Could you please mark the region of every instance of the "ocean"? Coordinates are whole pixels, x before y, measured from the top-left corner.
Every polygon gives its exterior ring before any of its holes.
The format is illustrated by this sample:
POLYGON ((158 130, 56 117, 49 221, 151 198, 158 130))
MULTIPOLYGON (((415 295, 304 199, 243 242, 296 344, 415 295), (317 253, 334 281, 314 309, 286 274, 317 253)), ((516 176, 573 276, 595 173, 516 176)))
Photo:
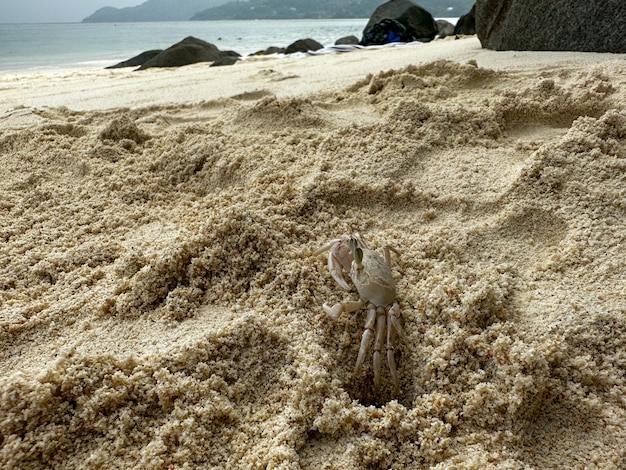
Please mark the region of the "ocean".
MULTIPOLYGON (((368 19, 268 20, 244 21, 205 21, 125 23, 0 24, 0 72, 20 72, 62 69, 101 68, 115 64, 150 49, 164 49, 188 36, 193 36, 214 44, 222 50, 233 50, 241 54, 246 55, 271 46, 285 47, 296 40, 310 37, 327 46, 333 44, 340 37, 354 35, 360 38, 368 19)), ((457 18, 448 20, 454 24, 457 18)))

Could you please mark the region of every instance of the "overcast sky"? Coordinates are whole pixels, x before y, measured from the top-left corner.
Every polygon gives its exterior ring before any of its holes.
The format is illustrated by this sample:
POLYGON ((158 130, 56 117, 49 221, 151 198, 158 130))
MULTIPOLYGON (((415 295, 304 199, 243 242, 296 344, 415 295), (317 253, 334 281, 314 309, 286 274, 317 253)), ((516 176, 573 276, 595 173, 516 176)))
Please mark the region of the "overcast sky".
POLYGON ((117 7, 117 8, 140 5, 145 0, 0 0, 0 23, 29 23, 52 22, 79 22, 100 8, 106 6, 117 7))

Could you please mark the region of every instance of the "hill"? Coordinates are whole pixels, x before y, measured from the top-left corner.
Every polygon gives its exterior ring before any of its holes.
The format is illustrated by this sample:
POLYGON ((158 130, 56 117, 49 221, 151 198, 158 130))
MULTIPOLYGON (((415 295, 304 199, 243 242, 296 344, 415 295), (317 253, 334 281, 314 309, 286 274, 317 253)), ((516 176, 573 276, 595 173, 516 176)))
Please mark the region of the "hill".
POLYGON ((226 3, 228 0, 148 0, 138 6, 122 8, 107 7, 101 8, 82 21, 95 23, 102 22, 133 22, 156 21, 183 21, 188 20, 197 12, 226 3))
MULTIPOLYGON (((208 20, 292 19, 309 18, 314 19, 329 18, 368 18, 378 5, 382 4, 385 0, 319 0, 312 2, 305 0, 251 0, 247 1, 211 0, 148 0, 138 6, 122 8, 106 7, 102 8, 83 20, 83 22, 129 22, 162 21, 208 20)), ((475 0, 419 0, 415 2, 437 17, 458 17, 470 10, 475 0)))
MULTIPOLYGON (((306 0, 251 0, 231 2, 204 10, 193 16, 191 20, 238 20, 263 19, 341 18, 368 18, 373 12, 385 0, 347 0, 343 1, 331 0, 317 0, 313 2, 306 0)), ((474 4, 474 0, 417 0, 416 3, 427 10, 435 17, 458 17, 468 12, 474 4)))

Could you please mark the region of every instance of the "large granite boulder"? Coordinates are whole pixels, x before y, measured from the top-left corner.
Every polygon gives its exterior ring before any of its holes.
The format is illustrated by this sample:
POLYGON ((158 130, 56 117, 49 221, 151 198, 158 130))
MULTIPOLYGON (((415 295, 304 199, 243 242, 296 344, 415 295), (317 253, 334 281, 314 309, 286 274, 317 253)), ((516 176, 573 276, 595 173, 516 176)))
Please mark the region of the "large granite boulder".
POLYGON ((260 50, 251 54, 251 55, 255 56, 259 56, 275 54, 284 54, 286 49, 287 48, 274 46, 270 46, 264 50, 260 50))
POLYGON ((210 67, 227 66, 233 65, 241 59, 237 56, 227 55, 223 55, 216 61, 212 63, 210 67))
POLYGON ((427 11, 417 5, 410 0, 391 0, 379 6, 378 6, 370 18, 363 31, 363 37, 378 23, 385 19, 389 19, 397 21, 403 25, 406 29, 408 34, 415 40, 428 41, 433 39, 438 33, 438 26, 431 14, 427 11))
POLYGON ((363 35, 359 44, 365 46, 376 45, 380 45, 397 42, 401 42, 405 43, 414 41, 415 39, 412 33, 408 32, 406 27, 397 20, 386 18, 375 24, 367 31, 363 35))
POLYGON ((461 16, 457 22, 454 29, 454 35, 472 35, 476 34, 476 20, 475 16, 476 4, 474 4, 469 12, 461 16))
POLYGON ((626 53, 626 0, 549 0, 476 0, 476 31, 483 47, 496 50, 548 50, 626 53))
POLYGON ((225 51, 220 51, 220 58, 216 61, 211 64, 211 67, 233 65, 241 59, 241 55, 235 51, 229 50, 225 51))
POLYGON ((353 35, 348 35, 350 36, 345 36, 340 38, 335 41, 335 45, 355 45, 359 44, 359 38, 353 35))
POLYGON ((438 28, 438 35, 441 39, 442 38, 454 35, 455 27, 456 26, 446 20, 440 19, 436 20, 436 21, 438 28))
POLYGON ((148 61, 154 58, 159 54, 163 52, 164 51, 160 49, 146 51, 142 53, 127 60, 123 61, 111 66, 105 67, 106 69, 110 69, 131 67, 135 67, 143 65, 148 61))
POLYGON ((214 45, 191 36, 189 36, 178 43, 174 44, 143 64, 138 70, 142 70, 153 67, 175 67, 187 65, 200 62, 214 62, 220 59, 221 55, 219 49, 214 45))
POLYGON ((287 46, 285 53, 288 54, 299 52, 303 52, 305 53, 309 51, 316 51, 325 47, 320 43, 315 40, 310 38, 300 39, 294 42, 287 46))

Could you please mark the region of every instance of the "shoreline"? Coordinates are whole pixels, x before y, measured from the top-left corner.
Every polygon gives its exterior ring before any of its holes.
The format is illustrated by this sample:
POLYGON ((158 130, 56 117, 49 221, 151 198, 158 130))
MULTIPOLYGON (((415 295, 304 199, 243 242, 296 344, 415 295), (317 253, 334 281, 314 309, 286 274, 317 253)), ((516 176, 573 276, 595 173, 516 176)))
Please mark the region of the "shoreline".
POLYGON ((14 50, 10 56, 0 58, 0 70, 11 71, 11 57, 16 55, 16 65, 22 62, 19 52, 37 64, 55 69, 58 64, 79 64, 95 60, 103 63, 103 68, 127 59, 148 49, 164 49, 188 36, 193 36, 212 43, 222 50, 234 50, 243 56, 271 46, 286 46, 306 32, 318 36, 318 40, 325 44, 331 44, 340 37, 349 34, 360 34, 368 19, 322 21, 314 20, 302 20, 293 22, 277 21, 164 22, 144 23, 81 23, 61 25, 40 24, 20 27, 9 25, 0 26, 0 38, 4 37, 10 48, 14 50), (34 49, 40 55, 33 57, 27 47, 34 49), (73 40, 88 41, 85 45, 73 44, 73 40), (38 37, 50 37, 50 41, 37 40, 38 37), (51 58, 40 56, 48 51, 51 58), (50 64, 50 58, 56 62, 50 64))
POLYGON ((75 110, 90 110, 149 105, 163 105, 186 102, 190 103, 228 98, 244 93, 268 92, 280 97, 340 90, 367 76, 413 64, 423 64, 437 60, 450 60, 461 64, 473 59, 479 67, 497 70, 515 70, 521 72, 564 65, 584 67, 614 60, 624 60, 625 54, 615 54, 567 52, 523 52, 515 51, 497 52, 482 49, 477 38, 469 37, 456 40, 451 38, 429 43, 297 58, 261 57, 249 57, 234 66, 209 68, 208 62, 170 69, 135 71, 129 69, 107 70, 94 69, 82 70, 61 70, 43 73, 15 74, 0 73, 0 114, 19 107, 65 107, 75 110))
MULTIPOLYGON (((245 56, 270 47, 285 47, 292 42, 309 36, 327 46, 334 44, 337 39, 350 35, 360 36, 369 18, 328 20, 299 20, 291 21, 277 20, 237 21, 193 22, 88 23, 0 25, 0 37, 11 52, 0 58, 0 72, 26 72, 57 69, 59 64, 65 64, 73 69, 88 68, 90 61, 103 68, 125 60, 149 49, 164 49, 188 36, 192 36, 214 44, 222 50, 233 50, 245 56), (84 35, 85 44, 75 44, 72 39, 79 42, 84 35)), ((446 17, 440 19, 455 23, 458 18, 446 17)))

